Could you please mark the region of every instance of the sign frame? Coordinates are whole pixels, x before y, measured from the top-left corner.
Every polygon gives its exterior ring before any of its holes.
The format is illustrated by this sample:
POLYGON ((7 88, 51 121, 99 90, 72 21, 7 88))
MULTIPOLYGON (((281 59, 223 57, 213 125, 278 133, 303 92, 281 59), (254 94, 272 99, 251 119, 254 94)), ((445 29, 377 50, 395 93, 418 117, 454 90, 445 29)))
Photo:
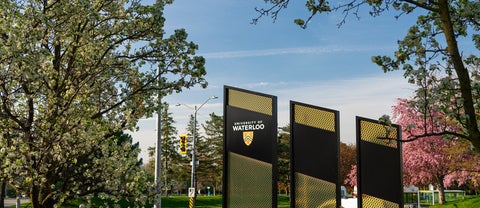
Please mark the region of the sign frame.
POLYGON ((340 136, 339 111, 334 110, 294 101, 290 101, 290 134, 291 138, 290 143, 290 185, 291 189, 290 194, 290 207, 319 207, 330 206, 341 207, 341 197, 339 169, 340 165, 340 136))
POLYGON ((394 124, 386 124, 376 120, 356 116, 357 137, 357 185, 358 199, 357 204, 359 208, 367 207, 368 208, 377 206, 381 207, 396 208, 403 208, 404 204, 403 195, 402 148, 401 135, 402 133, 401 126, 394 124), (365 129, 369 130, 361 131, 365 129))
POLYGON ((223 179, 222 190, 223 188, 222 206, 223 208, 248 206, 253 207, 257 207, 262 203, 271 204, 272 208, 277 206, 277 182, 278 178, 277 155, 278 125, 277 108, 277 97, 270 95, 224 85, 224 126, 223 179), (258 164, 262 167, 268 167, 262 171, 268 171, 267 176, 263 176, 255 171, 258 166, 248 166, 247 169, 254 167, 249 174, 257 174, 257 176, 264 177, 261 183, 271 183, 270 187, 261 187, 264 190, 271 190, 271 193, 261 192, 260 197, 253 193, 258 192, 260 187, 254 185, 241 185, 240 191, 237 187, 232 187, 228 184, 238 184, 239 179, 236 177, 250 177, 241 174, 239 175, 233 171, 238 167, 247 164, 238 164, 238 158, 258 164), (248 193, 244 195, 241 192, 248 193))

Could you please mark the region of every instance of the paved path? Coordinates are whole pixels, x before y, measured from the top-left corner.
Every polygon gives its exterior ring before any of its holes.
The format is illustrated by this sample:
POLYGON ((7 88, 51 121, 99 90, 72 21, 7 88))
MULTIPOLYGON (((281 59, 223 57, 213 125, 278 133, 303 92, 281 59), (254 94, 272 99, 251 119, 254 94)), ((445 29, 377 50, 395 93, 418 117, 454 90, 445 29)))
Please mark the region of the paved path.
MULTIPOLYGON (((12 206, 16 205, 16 199, 12 198, 8 198, 4 200, 4 206, 12 206)), ((21 199, 21 203, 26 203, 29 201, 26 199, 21 199)))

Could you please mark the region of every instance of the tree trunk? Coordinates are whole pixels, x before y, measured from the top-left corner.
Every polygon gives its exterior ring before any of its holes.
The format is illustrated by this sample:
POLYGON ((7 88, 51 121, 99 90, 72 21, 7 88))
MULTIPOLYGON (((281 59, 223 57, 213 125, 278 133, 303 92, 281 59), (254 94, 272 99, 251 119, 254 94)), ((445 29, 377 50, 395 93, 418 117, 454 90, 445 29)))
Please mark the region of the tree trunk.
POLYGON ((438 200, 439 204, 444 204, 445 202, 445 196, 444 187, 441 185, 439 185, 438 188, 439 194, 439 198, 438 200))
POLYGON ((5 182, 1 182, 0 185, 0 208, 4 208, 4 202, 6 195, 6 184, 5 182))
POLYGON ((164 172, 164 181, 165 193, 164 195, 168 197, 169 197, 168 186, 168 158, 165 158, 165 167, 163 168, 164 172))
POLYGON ((37 188, 33 185, 32 186, 30 189, 30 193, 29 195, 32 206, 32 208, 41 208, 40 206, 39 199, 38 201, 39 195, 38 197, 39 192, 37 188))
MULTIPOLYGON (((50 198, 46 200, 42 199, 42 197, 40 197, 40 193, 31 191, 30 194, 30 200, 32 208, 54 208, 56 203, 55 201, 50 198)), ((40 189, 36 189, 37 190, 39 190, 40 189)), ((33 189, 34 190, 35 190, 35 188, 33 189)))
POLYGON ((468 134, 468 141, 469 139, 475 148, 480 149, 480 130, 479 132, 476 116, 472 94, 471 81, 470 76, 468 71, 464 65, 461 55, 458 48, 458 44, 456 39, 452 21, 451 20, 452 18, 450 14, 449 1, 447 0, 438 0, 438 6, 440 18, 442 25, 443 32, 445 36, 447 44, 447 50, 450 57, 450 61, 454 68, 458 78, 459 82, 460 90, 462 99, 464 100, 463 104, 463 108, 464 112, 467 116, 465 123, 465 127, 468 134))

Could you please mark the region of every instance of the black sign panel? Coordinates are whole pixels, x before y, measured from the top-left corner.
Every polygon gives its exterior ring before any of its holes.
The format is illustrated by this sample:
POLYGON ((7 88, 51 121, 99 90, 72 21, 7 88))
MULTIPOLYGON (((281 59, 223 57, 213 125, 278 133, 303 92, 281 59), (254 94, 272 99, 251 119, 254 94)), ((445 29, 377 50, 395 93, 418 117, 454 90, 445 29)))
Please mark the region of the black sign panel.
POLYGON ((271 147, 272 143, 271 138, 273 123, 272 116, 257 113, 239 108, 227 106, 226 130, 230 139, 227 140, 227 149, 232 152, 269 163, 272 163, 273 150, 271 147))
POLYGON ((381 198, 393 202, 397 202, 402 193, 398 186, 401 182, 400 177, 393 177, 402 171, 399 164, 400 157, 397 151, 394 149, 380 145, 378 145, 368 142, 362 141, 360 146, 362 146, 362 160, 371 162, 363 162, 361 167, 363 184, 362 189, 363 193, 381 198), (396 186, 397 188, 391 188, 396 186), (393 174, 386 174, 391 173, 393 174))
POLYGON ((296 172, 300 172, 310 176, 317 177, 332 183, 337 183, 338 179, 338 154, 337 147, 338 145, 337 134, 334 132, 327 131, 299 124, 296 124, 292 127, 295 129, 293 137, 297 139, 292 139, 295 144, 293 147, 294 157, 295 157, 294 164, 294 169, 296 172))
POLYGON ((277 203, 277 170, 276 161, 277 131, 277 109, 276 97, 264 94, 226 86, 224 89, 224 130, 224 160, 223 183, 223 207, 227 208, 236 207, 276 207, 277 203))
POLYGON ((399 125, 384 124, 378 121, 357 117, 357 161, 358 207, 363 208, 373 208, 377 207, 386 208, 403 208, 403 186, 402 177, 401 140, 401 129, 399 125))
POLYGON ((303 208, 301 207, 340 207, 341 203, 341 199, 339 177, 339 126, 338 111, 318 107, 306 104, 291 101, 291 160, 292 164, 291 175, 291 185, 292 189, 291 196, 291 207, 303 208))

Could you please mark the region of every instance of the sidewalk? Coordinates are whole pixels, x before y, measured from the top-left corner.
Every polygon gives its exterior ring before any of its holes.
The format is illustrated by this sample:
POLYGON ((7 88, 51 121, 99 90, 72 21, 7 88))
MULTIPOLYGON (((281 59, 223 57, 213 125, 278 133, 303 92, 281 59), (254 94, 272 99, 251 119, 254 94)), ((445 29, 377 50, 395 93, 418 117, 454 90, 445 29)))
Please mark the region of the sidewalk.
POLYGON ((343 207, 348 208, 357 208, 357 198, 353 198, 343 199, 342 197, 341 202, 343 207))
MULTIPOLYGON (((14 198, 6 198, 4 201, 4 205, 5 207, 12 206, 16 205, 16 199, 14 198)), ((27 203, 30 201, 27 199, 20 199, 20 202, 23 203, 27 203)))

